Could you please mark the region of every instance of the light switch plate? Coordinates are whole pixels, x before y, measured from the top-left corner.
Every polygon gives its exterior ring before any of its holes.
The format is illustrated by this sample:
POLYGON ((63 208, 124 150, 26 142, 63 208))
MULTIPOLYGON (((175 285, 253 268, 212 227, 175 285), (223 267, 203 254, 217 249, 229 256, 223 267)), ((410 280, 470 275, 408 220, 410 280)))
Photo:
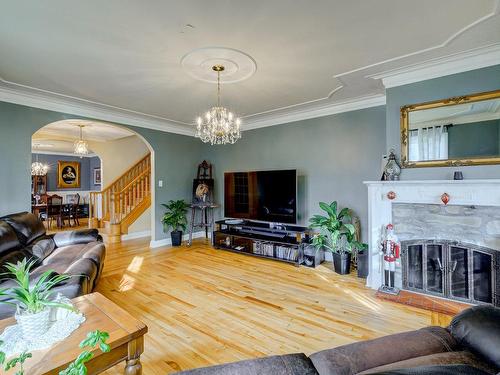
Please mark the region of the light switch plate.
POLYGON ((159 188, 163 187, 163 180, 158 180, 158 187, 161 187, 159 188))

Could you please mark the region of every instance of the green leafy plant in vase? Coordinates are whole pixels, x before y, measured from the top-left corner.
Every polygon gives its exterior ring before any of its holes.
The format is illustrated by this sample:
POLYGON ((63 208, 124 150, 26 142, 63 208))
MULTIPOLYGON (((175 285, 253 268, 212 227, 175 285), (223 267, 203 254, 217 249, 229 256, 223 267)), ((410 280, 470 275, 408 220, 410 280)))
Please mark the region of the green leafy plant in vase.
POLYGON ((57 285, 64 281, 68 280, 71 276, 55 274, 53 270, 49 270, 41 274, 36 281, 30 281, 30 272, 37 262, 36 260, 30 260, 24 259, 16 264, 8 263, 4 266, 9 271, 5 274, 11 277, 17 285, 11 288, 0 290, 0 295, 8 297, 9 300, 1 302, 16 306, 16 311, 15 318, 22 331, 24 340, 34 340, 47 332, 50 325, 50 313, 52 307, 58 307, 72 310, 73 306, 53 301, 51 298, 53 293, 52 289, 57 285))
POLYGON ((347 274, 350 272, 351 258, 351 253, 355 250, 363 250, 367 249, 368 245, 360 242, 355 239, 355 228, 351 221, 350 208, 344 208, 339 212, 337 211, 338 205, 336 201, 329 204, 323 202, 319 202, 319 206, 327 215, 314 215, 310 220, 310 228, 318 231, 313 237, 312 243, 317 251, 322 250, 330 251, 333 256, 335 271, 340 274, 347 274))
POLYGON ((187 226, 187 213, 189 205, 183 200, 171 200, 166 204, 161 205, 167 209, 162 219, 162 224, 166 233, 171 228, 171 238, 173 246, 180 246, 182 242, 182 235, 185 230, 187 226))

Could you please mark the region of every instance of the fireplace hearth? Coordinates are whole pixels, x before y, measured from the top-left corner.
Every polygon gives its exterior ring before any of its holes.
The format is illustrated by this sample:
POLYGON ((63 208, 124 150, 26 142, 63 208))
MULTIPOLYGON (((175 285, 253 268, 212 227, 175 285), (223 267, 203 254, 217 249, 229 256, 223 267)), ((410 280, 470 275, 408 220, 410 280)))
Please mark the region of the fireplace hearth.
POLYGON ((442 240, 411 240, 402 242, 401 262, 402 266, 402 284, 403 289, 463 302, 477 304, 489 304, 500 306, 499 296, 500 288, 500 279, 499 270, 500 252, 484 247, 456 241, 442 240))

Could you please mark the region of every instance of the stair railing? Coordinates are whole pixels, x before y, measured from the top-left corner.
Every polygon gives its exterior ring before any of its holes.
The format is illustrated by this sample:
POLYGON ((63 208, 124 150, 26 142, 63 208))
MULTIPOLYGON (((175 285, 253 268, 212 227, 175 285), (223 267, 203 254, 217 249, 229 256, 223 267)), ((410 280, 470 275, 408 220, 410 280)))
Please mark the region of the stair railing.
MULTIPOLYGON (((146 181, 144 177, 147 173, 149 183, 151 168, 151 161, 150 154, 148 154, 140 160, 124 173, 118 177, 107 187, 101 191, 97 192, 91 192, 89 198, 89 216, 91 225, 97 221, 98 225, 102 225, 102 221, 108 220, 116 223, 121 221, 123 217, 123 210, 116 212, 117 206, 120 200, 120 196, 123 196, 125 190, 130 188, 134 185, 134 189, 140 189, 132 183, 142 178, 144 185, 146 181)), ((131 195, 126 199, 127 204, 132 201, 133 196, 131 195)), ((144 191, 140 194, 144 195, 144 191)), ((149 189, 147 194, 150 194, 149 189)), ((149 184, 148 189, 151 188, 149 184)))

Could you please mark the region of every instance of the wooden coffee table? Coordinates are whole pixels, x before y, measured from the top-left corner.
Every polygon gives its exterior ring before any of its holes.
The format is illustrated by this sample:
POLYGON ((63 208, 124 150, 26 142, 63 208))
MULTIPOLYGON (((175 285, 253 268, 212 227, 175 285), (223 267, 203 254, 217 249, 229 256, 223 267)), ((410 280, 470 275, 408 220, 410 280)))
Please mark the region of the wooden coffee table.
MULTIPOLYGON (((135 318, 111 301, 97 292, 71 300, 74 304, 86 316, 86 321, 67 338, 49 349, 32 352, 33 356, 25 362, 25 373, 34 375, 57 374, 68 366, 80 353, 79 343, 85 338, 88 332, 98 330, 108 332, 110 336, 107 342, 111 347, 111 352, 103 353, 98 349, 94 350, 94 357, 87 364, 88 374, 97 374, 125 360, 125 375, 140 375, 142 371, 140 357, 144 349, 144 336, 147 332, 147 326, 135 318)), ((0 333, 7 326, 15 324, 14 317, 0 321, 0 333)), ((16 371, 9 371, 8 374, 14 374, 16 371)))

